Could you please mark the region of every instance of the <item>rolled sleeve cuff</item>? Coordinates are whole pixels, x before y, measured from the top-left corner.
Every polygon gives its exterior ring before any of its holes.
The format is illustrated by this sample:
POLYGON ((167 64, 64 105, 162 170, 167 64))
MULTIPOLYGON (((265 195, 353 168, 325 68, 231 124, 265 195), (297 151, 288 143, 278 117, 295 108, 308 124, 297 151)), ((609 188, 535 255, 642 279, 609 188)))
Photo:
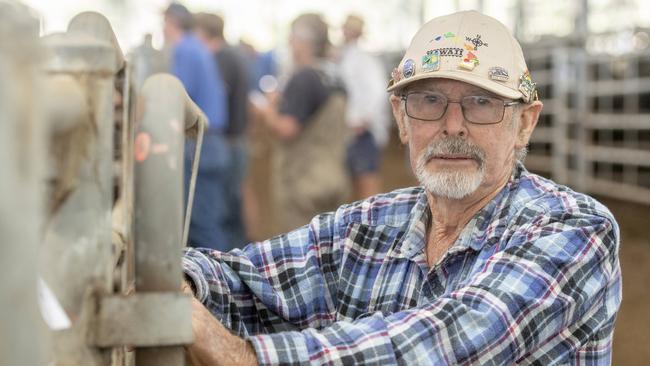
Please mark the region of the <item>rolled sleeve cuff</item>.
POLYGON ((196 291, 195 296, 200 302, 205 304, 208 298, 209 294, 209 288, 208 283, 202 273, 201 267, 198 263, 194 261, 192 257, 198 255, 202 255, 201 253, 194 251, 187 251, 182 259, 183 272, 193 283, 196 291))
POLYGON ((254 348, 260 365, 285 365, 289 364, 294 365, 302 364, 306 365, 310 364, 310 358, 305 338, 303 334, 299 332, 291 331, 265 335, 259 335, 248 337, 247 340, 250 341, 254 348))

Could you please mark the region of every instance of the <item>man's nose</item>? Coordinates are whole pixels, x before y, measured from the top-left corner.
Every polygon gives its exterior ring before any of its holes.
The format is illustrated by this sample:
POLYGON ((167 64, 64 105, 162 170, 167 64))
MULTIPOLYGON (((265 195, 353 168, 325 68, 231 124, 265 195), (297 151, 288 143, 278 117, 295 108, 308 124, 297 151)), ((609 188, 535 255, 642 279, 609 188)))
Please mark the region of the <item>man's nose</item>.
POLYGON ((448 105, 447 110, 443 119, 443 132, 445 135, 466 136, 468 131, 467 130, 467 122, 464 117, 461 105, 458 103, 450 102, 448 105))

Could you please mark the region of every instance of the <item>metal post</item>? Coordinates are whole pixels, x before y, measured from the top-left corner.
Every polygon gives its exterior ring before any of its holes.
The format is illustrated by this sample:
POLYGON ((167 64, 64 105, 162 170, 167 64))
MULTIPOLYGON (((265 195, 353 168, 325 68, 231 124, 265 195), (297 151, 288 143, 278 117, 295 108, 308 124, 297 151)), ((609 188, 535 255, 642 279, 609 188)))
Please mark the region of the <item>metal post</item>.
MULTIPOLYGON (((136 292, 178 292, 181 284, 182 272, 180 257, 183 233, 183 173, 184 131, 189 124, 205 125, 205 118, 202 113, 196 114, 196 107, 186 94, 179 80, 169 75, 159 74, 151 77, 144 82, 137 108, 137 115, 141 116, 135 141, 135 227, 136 292)), ((155 365, 159 366, 184 364, 184 352, 181 346, 138 348, 136 352, 136 366, 155 365)), ((186 322, 185 326, 191 331, 191 322, 186 322)))
POLYGON ((0 345, 0 365, 42 365, 43 333, 37 307, 37 252, 42 228, 43 196, 40 187, 45 156, 43 146, 45 130, 33 103, 38 103, 37 64, 42 58, 38 37, 38 21, 30 16, 27 8, 14 2, 0 1, 0 111, 0 199, 0 230, 3 242, 0 258, 0 345))
POLYGON ((516 0, 514 8, 515 15, 514 16, 515 21, 514 30, 514 34, 517 39, 521 41, 521 40, 525 39, 526 34, 525 33, 525 15, 526 17, 525 11, 526 3, 525 5, 526 0, 516 0))
POLYGON ((552 178, 557 182, 564 184, 568 183, 569 177, 568 166, 567 162, 569 153, 569 138, 568 127, 570 123, 568 105, 571 71, 569 61, 569 53, 571 49, 566 47, 560 47, 552 51, 552 82, 554 101, 552 115, 554 116, 552 129, 551 174, 552 178))
POLYGON ((589 77, 588 75, 589 61, 585 47, 588 34, 588 0, 581 0, 580 5, 580 9, 576 12, 574 24, 578 47, 575 51, 576 85, 576 121, 577 125, 576 130, 576 152, 577 174, 575 181, 575 188, 581 191, 589 191, 588 182, 593 175, 591 162, 587 154, 589 143, 587 120, 588 110, 588 97, 587 88, 589 77))
POLYGON ((94 315, 93 298, 99 294, 111 294, 114 284, 113 277, 114 261, 111 240, 111 214, 113 203, 113 94, 114 90, 113 77, 120 64, 119 54, 105 33, 110 26, 105 18, 98 14, 92 14, 92 21, 80 26, 87 17, 79 16, 72 20, 67 33, 48 36, 45 41, 52 55, 45 68, 49 78, 66 79, 69 87, 53 91, 59 94, 69 93, 79 97, 61 100, 62 105, 54 106, 63 110, 82 110, 83 114, 58 121, 50 150, 50 200, 49 205, 50 215, 42 248, 41 267, 42 275, 73 322, 70 329, 54 332, 53 337, 55 363, 66 365, 105 365, 109 362, 110 352, 88 345, 86 339, 92 325, 88 319, 94 315), (99 29, 95 33, 89 29, 99 29))

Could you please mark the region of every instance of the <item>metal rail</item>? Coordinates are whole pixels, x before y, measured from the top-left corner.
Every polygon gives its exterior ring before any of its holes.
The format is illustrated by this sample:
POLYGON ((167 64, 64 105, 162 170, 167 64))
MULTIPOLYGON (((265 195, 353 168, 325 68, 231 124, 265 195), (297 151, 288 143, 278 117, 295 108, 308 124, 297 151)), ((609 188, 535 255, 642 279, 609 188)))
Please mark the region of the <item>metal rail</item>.
POLYGON ((584 49, 568 45, 559 47, 555 42, 553 48, 532 46, 528 61, 533 77, 538 83, 538 87, 549 95, 541 95, 545 105, 541 118, 540 126, 534 133, 531 140, 531 150, 526 164, 530 169, 546 173, 559 182, 573 186, 580 190, 614 198, 650 204, 650 101, 650 86, 647 71, 650 67, 650 52, 646 51, 621 56, 603 55, 588 55, 584 49))
POLYGON ((43 38, 51 56, 44 67, 48 84, 57 87, 49 93, 62 96, 43 113, 53 119, 54 126, 49 145, 49 200, 46 227, 41 253, 41 274, 72 321, 71 328, 53 332, 52 358, 56 365, 108 365, 110 361, 110 350, 101 350, 85 341, 92 332, 93 303, 96 297, 112 293, 115 285, 113 277, 115 259, 112 247, 113 171, 113 149, 114 117, 113 110, 114 76, 120 64, 115 48, 105 31, 103 39, 96 33, 83 31, 79 24, 90 18, 98 29, 110 30, 110 25, 101 15, 87 13, 75 17, 70 23, 70 31, 43 38))
POLYGON ((2 253, 0 257, 0 344, 0 365, 38 365, 43 363, 42 349, 45 345, 44 333, 37 306, 37 255, 42 227, 42 211, 44 198, 40 186, 43 175, 45 153, 43 146, 46 127, 40 118, 37 110, 39 90, 37 82, 38 63, 42 60, 43 53, 38 37, 38 21, 30 16, 27 8, 14 2, 0 0, 0 73, 2 80, 0 84, 0 170, 0 232, 3 238, 2 253))
MULTIPOLYGON (((171 75, 159 74, 147 79, 143 86, 137 108, 137 115, 141 117, 138 122, 138 130, 135 141, 135 196, 136 244, 135 249, 136 267, 136 293, 149 292, 175 293, 179 291, 182 277, 180 255, 183 245, 183 196, 184 130, 190 130, 199 135, 199 143, 207 121, 203 114, 187 95, 180 81, 171 75)), ((177 346, 142 348, 136 351, 136 365, 181 365, 184 361, 184 351, 178 344, 190 343, 192 335, 191 319, 185 318, 174 323, 167 320, 158 326, 168 328, 151 334, 161 337, 174 333, 184 335, 183 342, 176 342, 177 346)), ((178 306, 178 310, 189 316, 190 312, 189 298, 185 298, 186 303, 178 306)), ((155 344, 164 345, 161 338, 155 344)))
POLYGON ((132 102, 129 64, 124 60, 108 20, 98 13, 86 12, 71 19, 67 32, 46 36, 43 40, 51 56, 43 67, 43 114, 52 127, 49 136, 47 210, 41 213, 46 223, 40 259, 40 273, 70 321, 69 326, 51 331, 52 345, 47 358, 57 365, 119 366, 134 365, 184 365, 184 352, 182 346, 192 341, 190 296, 180 293, 182 274, 180 253, 187 236, 183 231, 183 182, 184 144, 186 136, 198 139, 192 183, 195 179, 201 140, 208 120, 187 95, 180 81, 169 75, 154 75, 145 82, 136 103, 132 102), (135 352, 126 353, 126 346, 135 347, 135 352))

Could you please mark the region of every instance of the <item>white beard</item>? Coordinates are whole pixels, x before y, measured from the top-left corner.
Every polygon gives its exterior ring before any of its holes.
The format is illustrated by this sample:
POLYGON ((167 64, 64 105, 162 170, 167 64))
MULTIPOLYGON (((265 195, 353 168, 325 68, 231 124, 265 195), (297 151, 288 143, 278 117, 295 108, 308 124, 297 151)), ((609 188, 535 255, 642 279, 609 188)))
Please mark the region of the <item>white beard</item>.
POLYGON ((433 195, 450 199, 461 199, 475 192, 483 181, 485 173, 485 154, 481 149, 461 138, 457 137, 450 137, 438 142, 431 143, 422 153, 418 158, 415 173, 418 180, 422 186, 433 195), (466 154, 472 157, 478 163, 478 169, 470 171, 460 170, 449 170, 433 173, 427 170, 426 165, 433 156, 441 154, 466 154))

